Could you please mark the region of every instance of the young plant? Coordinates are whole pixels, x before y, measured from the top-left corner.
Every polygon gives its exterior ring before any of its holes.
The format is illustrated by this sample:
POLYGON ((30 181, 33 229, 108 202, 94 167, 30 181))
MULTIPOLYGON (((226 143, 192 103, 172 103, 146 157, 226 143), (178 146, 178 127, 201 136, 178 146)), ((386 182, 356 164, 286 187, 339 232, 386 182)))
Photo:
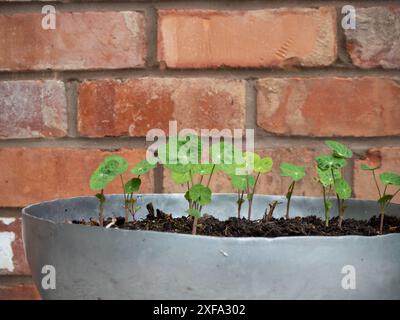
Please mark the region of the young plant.
POLYGON ((346 146, 342 144, 335 141, 328 140, 324 143, 332 150, 332 155, 321 155, 316 157, 317 166, 320 170, 324 172, 328 170, 333 178, 333 188, 336 194, 338 209, 338 214, 339 220, 338 225, 341 229, 344 213, 346 208, 345 201, 351 197, 352 190, 349 184, 343 177, 342 169, 343 170, 347 163, 346 159, 350 159, 353 154, 351 150, 346 146), (340 174, 339 176, 338 171, 340 174))
POLYGON ((230 175, 231 183, 233 187, 237 190, 238 197, 237 202, 237 218, 240 219, 241 217, 241 208, 244 202, 245 202, 244 197, 244 193, 250 188, 254 188, 256 181, 256 180, 253 176, 245 175, 230 175))
POLYGON ((334 168, 333 172, 333 176, 331 170, 322 170, 317 166, 316 170, 318 175, 317 181, 321 184, 323 193, 323 199, 325 214, 325 226, 328 227, 329 225, 329 211, 332 207, 333 205, 331 201, 327 196, 327 193, 331 191, 333 187, 334 181, 334 179, 338 179, 341 178, 341 174, 339 170, 334 168))
POLYGON ((380 233, 383 234, 383 227, 385 211, 391 202, 394 197, 400 192, 400 188, 396 191, 392 193, 388 194, 387 191, 388 186, 392 185, 395 186, 400 186, 400 175, 395 173, 389 172, 384 172, 379 175, 380 180, 385 186, 383 191, 381 191, 376 178, 375 170, 380 167, 372 167, 362 163, 361 168, 362 170, 371 171, 375 184, 379 195, 378 204, 380 208, 380 233))
MULTIPOLYGON (((147 160, 143 160, 137 164, 131 171, 135 175, 137 175, 137 177, 130 180, 124 184, 124 197, 125 219, 126 224, 129 219, 129 212, 134 220, 135 218, 135 213, 141 208, 137 204, 137 199, 132 195, 140 189, 141 183, 140 176, 148 172, 156 167, 156 164, 151 164, 147 160)), ((123 184, 123 180, 122 181, 123 184)))
POLYGON ((109 183, 113 181, 116 177, 121 176, 122 180, 122 175, 128 168, 128 164, 126 160, 122 157, 117 155, 111 155, 104 158, 102 162, 92 174, 90 178, 90 188, 93 190, 100 190, 100 192, 95 195, 99 201, 99 225, 103 227, 104 221, 104 206, 106 199, 104 195, 104 190, 109 183))
POLYGON ((201 216, 201 211, 203 206, 211 202, 212 194, 211 190, 207 187, 201 184, 194 184, 189 190, 187 196, 191 202, 191 206, 186 212, 194 218, 192 230, 192 234, 195 235, 197 231, 197 224, 198 220, 201 216))
POLYGON ((301 180, 305 175, 305 170, 304 166, 299 166, 285 162, 284 162, 280 164, 281 176, 284 177, 289 177, 293 180, 289 186, 288 191, 286 195, 287 201, 286 213, 285 218, 289 220, 289 214, 291 198, 294 190, 295 184, 297 182, 301 180))

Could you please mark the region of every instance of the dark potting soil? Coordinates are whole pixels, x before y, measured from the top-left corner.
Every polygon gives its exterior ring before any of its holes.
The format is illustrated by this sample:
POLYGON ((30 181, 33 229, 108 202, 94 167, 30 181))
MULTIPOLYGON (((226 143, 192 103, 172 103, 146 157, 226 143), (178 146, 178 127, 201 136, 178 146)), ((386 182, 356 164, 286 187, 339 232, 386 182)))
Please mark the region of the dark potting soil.
MULTIPOLYGON (((379 235, 380 217, 373 217, 367 221, 356 220, 352 219, 344 219, 342 223, 342 229, 338 225, 338 218, 332 218, 329 222, 329 227, 324 226, 326 222, 315 216, 297 217, 289 219, 280 218, 280 219, 271 218, 268 222, 265 219, 250 221, 244 218, 239 219, 234 216, 225 221, 221 221, 210 215, 205 214, 198 219, 197 230, 197 235, 203 235, 227 237, 271 237, 294 236, 332 236, 351 235, 372 236, 379 235)), ((125 218, 119 217, 113 219, 108 217, 104 222, 104 227, 134 230, 148 230, 164 232, 192 234, 193 218, 184 216, 176 218, 158 209, 154 210, 153 205, 148 203, 147 207, 148 213, 146 219, 130 221, 125 224, 125 218)), ((391 216, 385 216, 384 223, 383 233, 400 233, 400 218, 391 216)), ((82 221, 72 221, 72 223, 93 226, 100 226, 96 220, 82 221)))

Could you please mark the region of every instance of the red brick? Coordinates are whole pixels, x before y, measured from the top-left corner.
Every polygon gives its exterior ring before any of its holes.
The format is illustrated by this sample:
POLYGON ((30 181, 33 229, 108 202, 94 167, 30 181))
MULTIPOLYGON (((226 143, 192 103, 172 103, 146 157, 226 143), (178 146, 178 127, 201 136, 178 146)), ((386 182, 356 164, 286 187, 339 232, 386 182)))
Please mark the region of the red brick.
POLYGON ((25 255, 21 233, 21 218, 4 218, 0 217, 0 252, 4 255, 0 261, 0 275, 30 275, 31 273, 25 257, 25 255))
POLYGON ((331 65, 336 59, 336 12, 334 8, 323 7, 318 9, 302 9, 298 8, 290 9, 268 9, 245 11, 183 10, 159 10, 158 31, 158 58, 160 62, 170 68, 211 68, 228 66, 233 67, 284 67, 288 65, 317 66, 331 65))
MULTIPOLYGON (((2 148, 0 152, 0 162, 3 168, 0 172, 0 206, 9 207, 18 207, 37 202, 54 198, 70 197, 81 195, 91 195, 95 193, 89 189, 89 179, 92 172, 98 165, 104 157, 110 154, 118 154, 124 156, 130 164, 130 168, 145 158, 145 149, 124 149, 114 152, 103 151, 95 149, 29 148, 2 148)), ((143 186, 140 192, 151 192, 153 188, 153 174, 145 174, 143 178, 143 186)), ((121 193, 120 181, 116 180, 106 189, 106 193, 121 193)), ((131 174, 125 173, 125 181, 131 174)))
MULTIPOLYGON (((264 174, 261 174, 256 189, 256 194, 266 194, 285 195, 290 183, 290 179, 280 177, 280 163, 284 161, 299 165, 304 165, 306 168, 307 176, 302 180, 296 184, 294 194, 308 196, 321 196, 321 188, 313 179, 316 175, 314 158, 319 152, 303 147, 295 148, 274 148, 260 149, 255 152, 263 156, 269 156, 273 158, 274 164, 272 172, 264 174)), ((235 192, 227 176, 220 171, 216 176, 213 176, 210 186, 213 192, 219 193, 230 192, 235 192)), ((164 179, 163 184, 164 192, 186 192, 185 186, 178 186, 171 180, 169 170, 164 169, 164 179)))
POLYGON ((125 12, 56 12, 56 30, 46 30, 42 28, 41 23, 44 15, 37 13, 19 13, 10 15, 0 14, 0 48, 4 48, 0 52, 0 70, 43 70, 47 69, 64 70, 91 69, 107 69, 141 67, 145 64, 146 47, 144 17, 142 13, 129 11, 125 12))
POLYGON ((268 132, 283 135, 320 136, 342 136, 365 137, 399 135, 400 131, 400 83, 398 79, 372 77, 352 78, 323 77, 319 78, 270 78, 262 79, 257 82, 257 124, 268 132))
POLYGON ((357 66, 363 68, 383 67, 384 68, 400 68, 400 6, 390 6, 386 7, 356 8, 356 29, 345 30, 346 42, 347 50, 353 63, 357 66))
POLYGON ((117 136, 145 136, 149 129, 158 128, 168 132, 168 120, 177 120, 178 130, 185 128, 198 129, 244 128, 245 118, 245 86, 244 81, 203 78, 180 79, 176 78, 137 78, 124 81, 112 80, 84 81, 79 87, 78 118, 78 127, 80 135, 92 137, 117 136))
POLYGON ((46 80, 44 81, 36 80, 34 81, 6 81, 0 82, 0 139, 7 138, 22 138, 45 137, 64 137, 67 133, 67 119, 65 90, 64 83, 60 81, 46 80))
POLYGON ((41 298, 39 293, 34 284, 30 283, 27 283, 23 284, 0 284, 0 300, 40 300, 41 298))
MULTIPOLYGON (((367 164, 371 166, 381 166, 381 168, 376 171, 376 175, 381 191, 385 187, 380 183, 379 174, 383 172, 391 171, 400 174, 400 148, 382 147, 384 148, 375 148, 368 151, 365 159, 361 160, 356 160, 354 166, 354 193, 357 198, 376 200, 379 198, 378 192, 374 183, 373 177, 371 171, 365 171, 360 168, 362 164, 367 164)), ((396 203, 400 203, 400 195, 398 195, 392 201, 396 203)), ((391 186, 387 190, 398 190, 395 187, 391 186)))

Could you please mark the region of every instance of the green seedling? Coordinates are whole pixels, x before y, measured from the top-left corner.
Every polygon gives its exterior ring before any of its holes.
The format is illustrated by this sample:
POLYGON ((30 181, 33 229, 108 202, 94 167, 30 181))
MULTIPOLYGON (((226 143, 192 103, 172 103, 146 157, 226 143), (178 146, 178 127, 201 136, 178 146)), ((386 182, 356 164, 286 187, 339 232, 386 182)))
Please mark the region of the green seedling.
POLYGON ((395 196, 400 192, 400 188, 396 191, 392 193, 388 194, 387 190, 389 186, 400 186, 400 175, 395 173, 389 172, 384 172, 379 175, 380 180, 385 186, 382 192, 377 181, 375 171, 380 167, 372 167, 365 164, 361 164, 361 169, 367 171, 371 171, 377 190, 379 195, 378 204, 380 208, 380 233, 383 233, 384 216, 387 208, 395 196))
POLYGON ((104 206, 106 199, 104 195, 104 190, 108 184, 112 182, 116 177, 121 176, 122 180, 122 175, 128 168, 128 164, 126 160, 122 157, 117 155, 111 155, 107 156, 92 174, 90 178, 90 188, 93 190, 100 190, 100 192, 95 195, 99 201, 99 225, 103 227, 104 221, 104 206))
POLYGON ((212 194, 211 190, 207 187, 201 184, 194 184, 189 190, 187 194, 188 199, 192 202, 190 208, 186 212, 194 218, 192 230, 192 234, 195 235, 197 231, 197 224, 198 220, 201 216, 201 211, 203 206, 211 202, 212 194))
MULTIPOLYGON (((324 182, 332 181, 333 188, 336 194, 338 209, 338 215, 339 219, 338 226, 341 228, 345 210, 346 208, 345 201, 351 197, 352 190, 348 182, 343 177, 343 169, 347 163, 346 159, 350 159, 354 153, 346 146, 335 141, 328 140, 324 142, 332 151, 332 155, 321 155, 316 157, 317 166, 320 170, 320 173, 327 176, 323 179, 328 179, 324 182), (327 170, 330 174, 326 172, 327 170), (331 176, 329 180, 329 175, 331 176)), ((326 199, 326 194, 324 198, 325 212, 327 218, 327 211, 332 206, 326 199)), ((328 185, 322 190, 325 192, 328 185)))
POLYGON ((287 201, 286 213, 285 218, 289 220, 289 214, 291 198, 294 190, 295 184, 297 182, 301 180, 305 175, 305 170, 304 166, 299 166, 285 162, 284 162, 280 164, 281 176, 284 177, 289 177, 293 180, 290 184, 286 195, 287 201))
POLYGON ((333 176, 331 170, 323 170, 321 169, 317 166, 316 170, 318 175, 317 181, 321 184, 322 188, 323 195, 323 199, 325 214, 325 226, 328 227, 329 225, 329 211, 332 207, 333 205, 331 200, 327 197, 327 193, 331 191, 333 187, 334 181, 334 179, 338 179, 341 178, 341 174, 339 170, 334 168, 333 172, 333 176))
POLYGON ((141 185, 141 181, 140 176, 148 172, 156 167, 156 164, 150 164, 147 160, 143 160, 137 164, 131 171, 131 172, 138 177, 130 179, 130 180, 124 184, 122 179, 121 181, 124 187, 123 189, 124 193, 125 222, 128 222, 129 218, 129 213, 135 220, 135 213, 141 208, 137 204, 137 200, 134 196, 134 192, 139 191, 141 185))

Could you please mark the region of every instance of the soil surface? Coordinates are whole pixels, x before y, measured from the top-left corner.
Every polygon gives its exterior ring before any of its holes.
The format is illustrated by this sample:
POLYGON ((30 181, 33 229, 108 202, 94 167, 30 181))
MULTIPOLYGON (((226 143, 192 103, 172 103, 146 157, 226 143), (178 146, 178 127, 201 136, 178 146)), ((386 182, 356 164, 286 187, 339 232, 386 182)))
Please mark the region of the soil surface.
MULTIPOLYGON (((197 235, 203 235, 227 237, 270 237, 293 236, 329 236, 352 235, 372 236, 379 235, 380 217, 373 217, 367 221, 363 221, 351 219, 343 219, 342 228, 338 228, 338 218, 334 218, 329 221, 329 225, 327 228, 324 221, 314 216, 302 217, 297 217, 287 220, 283 218, 277 219, 270 217, 268 221, 265 219, 250 221, 244 218, 240 219, 233 217, 225 221, 221 221, 212 216, 204 214, 198 221, 197 230, 197 235)), ((193 218, 184 216, 176 218, 158 209, 154 210, 153 205, 148 203, 147 207, 148 213, 146 219, 131 221, 125 224, 125 218, 121 217, 113 218, 107 218, 104 222, 104 227, 134 230, 148 230, 166 232, 192 234, 193 218)), ((391 216, 385 216, 383 233, 400 233, 400 218, 391 216)), ((77 221, 75 220, 71 223, 92 226, 99 226, 98 221, 93 220, 87 221, 83 220, 77 221)))

